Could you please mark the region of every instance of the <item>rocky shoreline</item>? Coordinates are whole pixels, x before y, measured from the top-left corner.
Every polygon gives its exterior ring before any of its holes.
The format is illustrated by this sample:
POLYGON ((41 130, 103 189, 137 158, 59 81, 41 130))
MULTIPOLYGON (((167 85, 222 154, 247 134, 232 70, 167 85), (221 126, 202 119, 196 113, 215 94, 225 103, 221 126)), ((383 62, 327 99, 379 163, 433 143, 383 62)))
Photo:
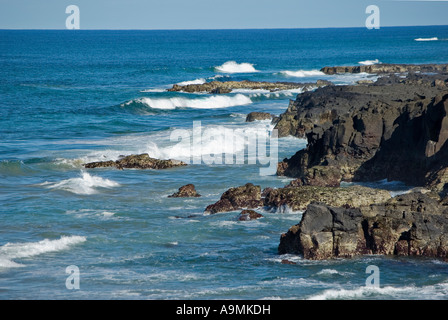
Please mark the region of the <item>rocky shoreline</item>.
MULTIPOLYGON (((262 218, 259 209, 275 212, 288 210, 304 211, 301 221, 281 235, 278 254, 300 254, 306 259, 319 260, 337 258, 347 258, 367 254, 434 257, 448 260, 448 65, 403 65, 379 64, 367 66, 324 67, 321 72, 327 74, 368 72, 381 75, 375 82, 367 81, 353 85, 336 86, 325 80, 304 84, 242 81, 214 82, 191 85, 176 85, 168 90, 196 93, 224 94, 236 89, 260 89, 273 91, 299 89, 304 90, 279 117, 263 112, 250 112, 245 121, 271 120, 281 137, 290 136, 307 139, 307 147, 278 164, 277 175, 293 178, 290 184, 282 188, 264 188, 250 183, 227 190, 217 202, 206 207, 203 214, 212 214, 240 211, 239 222, 262 218), (341 187, 341 182, 366 182, 384 180, 400 181, 417 188, 408 193, 392 197, 389 191, 359 186, 341 187)), ((85 168, 113 167, 117 168, 164 169, 187 165, 179 161, 154 159, 145 154, 123 157, 116 161, 108 161, 85 164, 85 168)), ((199 197, 193 185, 185 185, 168 198, 199 197)))
MULTIPOLYGON (((307 147, 279 163, 277 175, 295 178, 289 185, 278 189, 267 188, 263 190, 251 184, 230 189, 223 194, 220 200, 204 209, 207 214, 248 209, 260 209, 280 212, 284 210, 305 210, 301 222, 282 235, 278 249, 279 254, 300 254, 306 259, 319 260, 337 258, 347 258, 367 254, 410 256, 423 256, 448 259, 448 65, 381 65, 341 67, 326 67, 321 70, 326 74, 367 72, 381 74, 377 81, 347 86, 323 86, 313 91, 305 92, 292 101, 285 112, 272 120, 281 138, 289 135, 308 139, 307 147), (384 180, 404 182, 410 186, 424 187, 392 198, 388 191, 357 186, 340 187, 341 181, 360 182, 384 180)), ((247 121, 273 118, 270 114, 249 114, 247 121)))

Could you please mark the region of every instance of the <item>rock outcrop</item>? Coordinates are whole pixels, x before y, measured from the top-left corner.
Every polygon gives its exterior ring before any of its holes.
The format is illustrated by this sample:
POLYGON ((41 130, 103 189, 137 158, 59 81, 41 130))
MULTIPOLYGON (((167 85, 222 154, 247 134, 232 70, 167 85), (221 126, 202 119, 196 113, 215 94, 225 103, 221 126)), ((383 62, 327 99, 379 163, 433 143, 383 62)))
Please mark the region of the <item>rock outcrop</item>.
POLYGON ((184 198, 197 197, 201 197, 201 195, 197 193, 197 192, 194 185, 193 184, 189 184, 179 188, 178 192, 175 193, 169 196, 169 198, 184 198))
POLYGON ((342 207, 332 207, 322 203, 314 203, 309 205, 301 220, 300 224, 291 227, 288 232, 282 235, 278 249, 280 254, 290 253, 303 255, 305 259, 318 260, 336 258, 346 258, 366 254, 373 254, 407 256, 418 256, 435 257, 448 259, 448 206, 440 201, 420 192, 414 192, 395 197, 382 204, 374 204, 360 208, 342 207))
POLYGON ((246 118, 246 122, 252 122, 262 120, 271 120, 275 117, 272 114, 264 112, 252 112, 248 114, 246 118))
POLYGON ((262 208, 272 211, 283 211, 287 209, 295 211, 305 210, 310 203, 320 201, 332 206, 348 206, 352 207, 367 206, 374 203, 383 203, 392 197, 387 190, 375 189, 361 186, 339 187, 322 187, 308 186, 276 188, 266 188, 261 192, 260 187, 249 183, 243 186, 232 188, 223 193, 220 200, 205 209, 205 213, 210 214, 221 212, 228 212, 243 209, 253 209, 262 208))
POLYGON ((448 189, 448 75, 421 75, 411 74, 404 78, 393 76, 381 78, 373 84, 358 86, 330 86, 301 94, 280 117, 276 126, 280 136, 292 135, 308 139, 308 147, 298 152, 292 157, 281 162, 278 167, 278 174, 297 178, 296 185, 325 185, 327 180, 329 185, 337 185, 339 181, 356 181, 399 180, 413 186, 425 186, 442 191, 448 189))
POLYGON ((213 204, 208 206, 205 210, 205 214, 213 214, 222 212, 226 212, 244 209, 253 209, 261 207, 263 203, 261 199, 261 190, 260 186, 256 186, 250 183, 246 184, 246 185, 230 189, 223 193, 220 200, 213 204))
POLYGON ((163 169, 167 169, 182 166, 186 166, 187 164, 181 161, 175 160, 161 160, 149 157, 149 154, 141 154, 139 155, 132 155, 124 157, 116 161, 107 161, 95 162, 84 164, 84 168, 95 168, 114 167, 120 169, 156 169, 158 170, 163 169))
POLYGON ((222 94, 231 93, 234 89, 267 90, 273 92, 287 90, 301 89, 307 91, 319 87, 331 85, 330 81, 320 80, 314 83, 277 82, 263 82, 243 80, 244 81, 227 81, 223 82, 219 81, 214 81, 201 84, 175 85, 170 89, 166 90, 172 92, 176 92, 199 93, 204 92, 212 94, 222 94))
POLYGON ((289 187, 274 189, 267 193, 264 199, 263 206, 269 210, 276 210, 289 209, 295 211, 305 210, 310 203, 315 202, 322 202, 332 206, 338 206, 361 207, 376 203, 382 203, 391 198, 391 194, 387 190, 375 189, 361 186, 339 187, 323 187, 304 186, 300 187, 289 187))

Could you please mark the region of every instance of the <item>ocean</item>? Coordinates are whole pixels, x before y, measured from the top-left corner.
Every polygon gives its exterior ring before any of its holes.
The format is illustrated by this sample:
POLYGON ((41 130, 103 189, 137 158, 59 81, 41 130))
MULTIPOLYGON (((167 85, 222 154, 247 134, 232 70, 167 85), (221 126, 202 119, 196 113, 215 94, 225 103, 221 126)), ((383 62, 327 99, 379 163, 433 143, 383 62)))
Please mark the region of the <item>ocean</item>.
MULTIPOLYGON (((377 77, 369 74, 324 75, 318 70, 326 66, 384 63, 448 63, 448 26, 393 27, 369 30, 363 28, 255 30, 93 31, 82 30, 40 31, 0 30, 0 299, 155 299, 159 300, 252 299, 448 299, 448 263, 436 259, 372 256, 324 261, 308 261, 293 255, 278 255, 277 250, 281 234, 300 221, 302 212, 257 210, 265 217, 254 221, 237 221, 238 212, 204 215, 204 209, 229 188, 251 183, 264 187, 281 187, 289 183, 289 178, 260 174, 261 163, 191 163, 187 166, 165 170, 83 169, 83 163, 117 159, 123 155, 146 153, 155 158, 190 159, 192 155, 203 156, 222 150, 222 140, 204 140, 200 149, 191 152, 170 137, 174 131, 193 133, 194 122, 204 129, 228 129, 272 133, 270 121, 245 122, 246 115, 254 110, 280 115, 300 92, 296 90, 283 91, 243 90, 222 95, 167 92, 174 84, 237 80, 311 82, 321 79, 340 85, 377 77), (167 198, 180 187, 193 183, 201 198, 167 198), (367 266, 376 265, 380 271, 379 287, 366 286, 367 266), (283 259, 296 264, 282 264, 283 259)), ((305 140, 287 137, 278 140, 278 160, 289 157, 307 145, 305 140)), ((400 193, 411 188, 399 182, 372 181, 371 185, 389 189, 393 193, 400 193)))

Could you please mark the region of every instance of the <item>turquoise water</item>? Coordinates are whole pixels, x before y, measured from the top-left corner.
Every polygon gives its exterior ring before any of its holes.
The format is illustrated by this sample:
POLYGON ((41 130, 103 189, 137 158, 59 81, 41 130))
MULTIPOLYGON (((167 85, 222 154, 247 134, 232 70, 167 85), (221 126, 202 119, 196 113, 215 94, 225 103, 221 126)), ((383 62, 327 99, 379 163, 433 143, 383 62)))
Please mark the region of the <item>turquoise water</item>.
MULTIPOLYGON (((217 201, 226 189, 250 182, 265 187, 282 187, 290 181, 286 178, 260 175, 261 163, 217 165, 197 164, 164 171, 115 170, 107 169, 84 170, 82 164, 89 161, 114 160, 123 155, 145 152, 160 158, 188 158, 184 148, 176 148, 178 142, 169 139, 175 129, 192 131, 193 121, 200 122, 203 129, 273 130, 268 122, 245 123, 246 114, 253 111, 267 111, 277 115, 283 112, 299 92, 240 91, 221 96, 164 92, 175 83, 236 80, 287 81, 310 82, 323 79, 346 85, 372 75, 324 76, 317 71, 324 66, 356 64, 377 59, 384 63, 448 63, 448 27, 410 27, 373 29, 340 29, 193 31, 0 31, 0 299, 358 299, 446 299, 448 291, 448 264, 439 260, 370 256, 353 259, 315 262, 291 255, 279 256, 276 251, 281 234, 300 221, 302 212, 261 212, 265 218, 249 222, 237 222, 238 212, 204 215, 204 207, 217 201), (191 199, 167 198, 181 186, 192 182, 202 197, 191 199), (381 273, 379 290, 365 287, 368 265, 379 266, 381 273), (80 290, 68 290, 66 267, 76 265, 80 272, 80 290), (438 37, 438 41, 417 41, 413 39, 438 37), (285 258, 297 264, 281 264, 285 258)), ((306 145, 306 141, 289 137, 279 139, 279 160, 291 156, 306 145)), ((198 154, 206 155, 221 145, 216 141, 209 141, 198 154)), ((378 182, 396 192, 407 190, 402 184, 378 182)))

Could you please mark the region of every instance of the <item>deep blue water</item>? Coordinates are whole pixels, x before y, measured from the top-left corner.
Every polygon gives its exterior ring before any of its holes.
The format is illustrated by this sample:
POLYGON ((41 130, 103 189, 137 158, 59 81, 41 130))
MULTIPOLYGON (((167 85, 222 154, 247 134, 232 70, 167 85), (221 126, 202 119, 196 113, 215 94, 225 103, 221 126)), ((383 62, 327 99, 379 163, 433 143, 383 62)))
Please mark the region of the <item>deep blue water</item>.
MULTIPOLYGON (((317 71, 324 66, 351 65, 378 59, 381 63, 448 63, 448 27, 383 28, 379 30, 349 29, 161 31, 0 31, 0 299, 292 299, 326 298, 347 299, 446 299, 448 292, 448 264, 434 259, 395 258, 378 256, 320 262, 306 261, 297 256, 278 256, 277 248, 281 234, 300 221, 301 212, 261 212, 265 218, 250 222, 237 222, 238 212, 204 215, 204 207, 217 201, 224 190, 250 182, 266 187, 283 187, 289 180, 281 177, 260 175, 261 163, 249 164, 208 165, 204 163, 163 171, 116 170, 108 169, 84 170, 82 164, 89 161, 114 160, 123 155, 146 152, 158 158, 188 158, 188 152, 169 137, 177 128, 192 133, 193 121, 200 122, 203 129, 243 129, 249 132, 272 129, 268 122, 245 123, 245 115, 252 111, 266 111, 279 115, 299 92, 235 92, 221 96, 202 94, 171 93, 163 91, 176 83, 188 81, 236 80, 291 81, 305 82, 325 79, 344 84, 371 77, 367 75, 324 76, 317 71), (166 197, 187 183, 194 183, 202 198, 176 199, 166 197), (365 288, 366 268, 374 264, 381 269, 381 289, 365 288), (66 289, 66 266, 76 265, 80 271, 80 290, 66 289), (413 39, 438 37, 439 41, 417 41, 413 39), (294 261, 296 265, 281 264, 282 259, 294 261)), ((291 156, 306 145, 305 141, 289 137, 279 140, 279 160, 291 156)), ((206 141, 198 154, 207 155, 223 145, 218 141, 206 141)), ((399 183, 378 184, 400 192, 408 188, 399 183)))

